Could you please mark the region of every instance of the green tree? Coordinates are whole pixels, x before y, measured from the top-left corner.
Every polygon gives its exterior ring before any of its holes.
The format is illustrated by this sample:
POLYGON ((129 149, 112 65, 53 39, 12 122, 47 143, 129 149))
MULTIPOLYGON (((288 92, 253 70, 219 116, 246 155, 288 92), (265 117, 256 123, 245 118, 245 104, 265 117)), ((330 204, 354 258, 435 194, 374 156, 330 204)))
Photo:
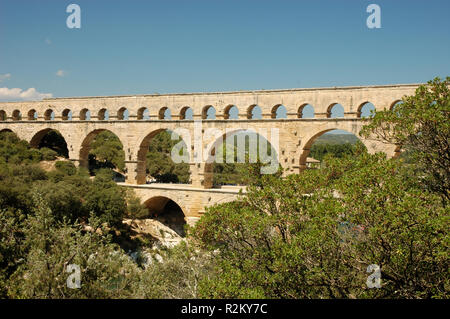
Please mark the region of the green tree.
POLYGON ((450 97, 449 91, 450 76, 443 80, 437 78, 418 88, 413 96, 405 96, 402 101, 391 110, 386 110, 376 113, 370 124, 363 128, 361 134, 365 137, 373 137, 389 143, 395 144, 408 151, 410 160, 421 173, 423 182, 429 190, 439 192, 447 203, 450 198, 450 97))
POLYGON ((335 160, 327 157, 327 167, 321 170, 308 171, 301 175, 292 175, 283 180, 270 176, 264 176, 264 187, 250 186, 247 193, 239 201, 210 207, 195 227, 193 236, 206 250, 219 252, 217 258, 219 276, 201 283, 201 296, 219 298, 417 298, 448 297, 449 280, 448 259, 448 208, 444 208, 436 195, 416 188, 398 161, 387 160, 381 155, 370 155, 363 152, 355 158, 350 156, 335 160), (378 264, 382 271, 382 289, 370 289, 366 286, 367 268, 371 264, 378 264))
POLYGON ((2 158, 4 162, 12 164, 32 163, 36 163, 40 161, 43 155, 36 149, 31 149, 28 142, 19 139, 15 133, 5 131, 0 133, 0 158, 2 158))
POLYGON ((6 298, 8 293, 10 276, 15 272, 18 266, 22 263, 25 256, 24 248, 22 243, 23 241, 23 234, 21 230, 21 222, 22 216, 19 211, 12 214, 9 212, 4 210, 0 210, 0 298, 6 298))
POLYGON ((90 169, 94 170, 98 170, 100 168, 106 168, 117 169, 123 172, 125 168, 125 154, 123 150, 123 146, 119 139, 116 135, 109 131, 104 130, 96 136, 94 140, 91 144, 91 148, 89 154, 89 165, 90 169))
MULTIPOLYGON (((44 148, 49 149, 55 152, 55 157, 57 156, 61 156, 67 158, 69 157, 68 151, 67 144, 64 138, 59 132, 55 130, 51 130, 42 138, 39 144, 39 149, 44 148)), ((49 153, 48 150, 47 153, 49 153)))
POLYGON ((127 216, 133 219, 146 218, 149 214, 149 212, 147 208, 142 204, 140 199, 136 194, 133 189, 127 189, 126 193, 127 209, 127 216))
POLYGON ((310 156, 320 161, 322 161, 326 155, 332 155, 333 157, 340 158, 344 157, 346 155, 353 155, 357 153, 360 148, 367 149, 362 142, 358 140, 355 144, 348 143, 338 144, 314 143, 312 147, 311 146, 310 156))
POLYGON ((136 291, 136 298, 149 298, 153 299, 157 298, 172 299, 188 299, 199 298, 199 288, 200 282, 216 275, 212 266, 212 260, 210 255, 198 250, 195 246, 191 247, 185 243, 181 244, 173 248, 158 252, 162 258, 162 262, 152 256, 152 262, 141 274, 138 280, 138 288, 136 291))
POLYGON ((86 210, 94 214, 94 216, 98 217, 102 223, 108 223, 110 226, 121 227, 123 217, 126 215, 127 207, 125 196, 125 191, 119 186, 111 180, 111 176, 107 170, 100 170, 91 186, 90 190, 86 195, 84 206, 86 210))
POLYGON ((149 145, 149 149, 146 155, 147 170, 148 174, 156 179, 159 183, 189 183, 190 175, 189 163, 176 163, 172 160, 171 155, 172 150, 175 145, 180 142, 181 138, 178 140, 171 140, 171 131, 166 130, 159 133, 152 139, 149 145))
MULTIPOLYGON (((24 229, 24 244, 27 250, 26 260, 16 271, 10 279, 8 293, 11 298, 122 298, 131 297, 133 292, 133 280, 136 276, 136 267, 127 256, 122 253, 116 245, 110 243, 110 237, 100 235, 95 232, 83 232, 81 226, 57 221, 46 203, 38 193, 35 193, 35 214, 28 217, 24 229), (70 275, 67 271, 68 264, 75 264, 79 266, 81 271, 81 289, 71 289, 67 287, 67 279, 70 275)), ((95 229, 99 227, 98 221, 91 219, 91 224, 95 229)))

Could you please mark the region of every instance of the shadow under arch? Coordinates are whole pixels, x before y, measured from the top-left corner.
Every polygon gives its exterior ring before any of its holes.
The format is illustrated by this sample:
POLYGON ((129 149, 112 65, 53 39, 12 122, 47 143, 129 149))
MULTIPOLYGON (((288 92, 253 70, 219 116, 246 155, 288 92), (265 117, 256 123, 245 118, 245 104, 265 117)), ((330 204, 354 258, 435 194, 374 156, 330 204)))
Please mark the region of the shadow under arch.
POLYGON ((122 107, 118 110, 117 115, 117 119, 120 120, 129 120, 130 116, 129 110, 125 107, 122 107))
POLYGON ((158 119, 161 120, 170 120, 172 116, 171 115, 171 110, 167 107, 163 107, 159 110, 158 115, 158 119))
POLYGON ((47 121, 51 121, 55 120, 55 113, 53 109, 47 109, 44 114, 44 120, 47 121))
POLYGON ((262 119, 263 117, 262 110, 260 106, 256 104, 251 104, 247 109, 246 116, 247 114, 247 119, 262 119))
MULTIPOLYGON (((139 149, 137 153, 136 179, 136 184, 146 184, 147 170, 147 154, 149 150, 150 145, 153 139, 159 134, 163 132, 168 132, 171 134, 172 131, 166 128, 160 128, 154 130, 145 136, 140 144, 139 149)), ((185 145, 189 145, 183 139, 181 135, 180 138, 184 143, 185 145)), ((189 155, 191 150, 187 150, 189 155)))
POLYGON ((62 113, 62 120, 64 121, 68 121, 72 120, 73 116, 73 112, 69 109, 64 109, 62 113))
POLYGON ((22 119, 22 114, 20 110, 17 109, 13 111, 12 116, 12 120, 15 121, 21 121, 22 119))
POLYGON ((89 109, 84 108, 84 109, 81 110, 79 116, 79 120, 84 121, 90 121, 91 119, 91 113, 89 109))
MULTIPOLYGON (((248 152, 250 152, 250 147, 254 147, 254 159, 259 158, 261 155, 266 157, 260 160, 266 166, 277 165, 273 173, 277 173, 280 165, 279 153, 277 149, 272 145, 273 137, 269 138, 269 136, 253 129, 248 129, 238 128, 229 131, 216 139, 212 144, 208 145, 206 162, 205 164, 203 173, 204 177, 202 185, 205 188, 213 188, 214 186, 213 177, 214 179, 214 173, 213 169, 216 162, 216 150, 225 143, 232 142, 232 145, 238 147, 239 141, 236 143, 236 139, 242 138, 244 139, 241 143, 250 135, 256 135, 256 140, 255 138, 256 145, 252 146, 249 141, 248 152), (261 136, 266 143, 267 143, 266 154, 259 150, 260 140, 261 136)), ((247 143, 244 141, 245 148, 244 152, 247 156, 247 143)), ((224 158, 224 163, 227 161, 224 158)))
POLYGON ((34 134, 30 141, 30 146, 33 148, 40 148, 44 147, 49 148, 57 152, 61 156, 68 158, 69 156, 68 146, 66 140, 62 134, 57 130, 50 128, 45 128, 34 134))
POLYGON ((39 119, 38 118, 38 115, 36 110, 34 109, 32 109, 28 111, 28 115, 27 119, 30 121, 39 119))
POLYGON ((137 119, 140 120, 149 120, 150 118, 150 112, 148 108, 146 107, 142 107, 138 109, 137 115, 137 119))
POLYGON ((327 133, 334 131, 345 131, 350 134, 356 137, 366 148, 367 149, 369 149, 366 141, 360 138, 355 134, 341 128, 334 127, 334 128, 325 129, 318 132, 309 138, 307 142, 302 146, 299 162, 299 171, 301 172, 307 169, 307 162, 309 154, 310 154, 311 148, 318 138, 322 136, 327 133))
POLYGON ((0 134, 5 133, 14 133, 17 137, 17 134, 10 129, 6 128, 4 129, 2 129, 0 130, 0 134))
POLYGON ((185 213, 181 207, 172 199, 168 197, 164 196, 154 196, 144 202, 144 205, 147 209, 149 213, 149 217, 156 220, 175 231, 180 237, 185 237, 185 228, 186 222, 185 217, 185 213))
POLYGON ((193 120, 193 112, 192 108, 188 106, 185 106, 181 109, 180 114, 180 120, 193 120))

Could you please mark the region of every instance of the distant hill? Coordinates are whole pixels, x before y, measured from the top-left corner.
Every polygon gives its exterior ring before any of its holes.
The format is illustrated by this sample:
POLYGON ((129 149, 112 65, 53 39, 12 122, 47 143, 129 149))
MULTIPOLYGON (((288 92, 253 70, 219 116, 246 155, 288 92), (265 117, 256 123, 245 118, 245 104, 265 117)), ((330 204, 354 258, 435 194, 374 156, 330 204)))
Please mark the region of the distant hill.
POLYGON ((326 133, 317 139, 314 144, 332 144, 332 145, 349 143, 351 144, 355 144, 359 140, 355 135, 351 134, 332 134, 326 133))

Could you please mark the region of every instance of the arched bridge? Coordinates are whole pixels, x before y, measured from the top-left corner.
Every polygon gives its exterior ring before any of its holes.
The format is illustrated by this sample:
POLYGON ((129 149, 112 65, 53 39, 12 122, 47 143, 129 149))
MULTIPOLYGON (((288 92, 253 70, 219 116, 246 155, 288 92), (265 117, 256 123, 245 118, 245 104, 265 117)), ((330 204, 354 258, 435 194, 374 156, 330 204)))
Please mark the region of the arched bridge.
MULTIPOLYGON (((109 130, 121 140, 125 151, 126 179, 124 186, 133 187, 144 201, 156 196, 172 199, 182 208, 188 222, 198 219, 206 206, 219 202, 232 200, 237 197, 238 189, 232 187, 217 189, 212 184, 213 174, 211 164, 207 161, 214 158, 215 150, 219 140, 238 131, 255 131, 272 143, 277 151, 278 161, 282 166, 285 174, 299 173, 306 168, 306 160, 312 143, 324 133, 334 129, 346 130, 357 135, 367 120, 361 117, 364 107, 370 102, 377 110, 390 109, 405 96, 414 94, 418 84, 392 85, 297 89, 176 94, 61 98, 52 98, 39 101, 0 103, 0 130, 9 129, 36 147, 44 135, 51 130, 59 131, 68 145, 69 158, 78 165, 86 166, 91 142, 102 131, 109 130), (191 183, 184 185, 145 185, 146 153, 151 140, 159 131, 180 129, 192 134, 190 137, 182 136, 189 146, 189 155, 191 183), (333 118, 333 108, 338 104, 343 106, 343 117, 333 118), (305 118, 305 107, 313 108, 314 117, 305 118), (280 118, 280 108, 285 110, 284 118, 280 118)), ((398 151, 395 145, 384 144, 376 140, 360 139, 370 152, 384 151, 390 157, 395 156, 398 151)))

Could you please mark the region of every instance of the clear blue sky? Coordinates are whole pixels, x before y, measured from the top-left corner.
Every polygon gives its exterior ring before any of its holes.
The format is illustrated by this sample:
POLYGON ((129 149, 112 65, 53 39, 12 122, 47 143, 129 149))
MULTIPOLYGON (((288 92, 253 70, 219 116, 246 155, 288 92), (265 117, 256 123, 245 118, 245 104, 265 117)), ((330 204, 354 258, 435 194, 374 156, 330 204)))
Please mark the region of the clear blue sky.
MULTIPOLYGON (((96 0, 0 0, 0 89, 14 97, 13 87, 23 90, 34 88, 41 93, 49 93, 55 97, 211 91, 267 89, 306 87, 337 86, 424 82, 436 76, 444 77, 450 74, 450 0, 308 0, 182 0, 116 0, 112 1, 96 0), (66 28, 66 8, 71 2, 81 6, 81 29, 66 28), (366 8, 371 2, 381 6, 381 29, 368 29, 366 8)), ((28 92, 31 97, 37 92, 28 92)))

